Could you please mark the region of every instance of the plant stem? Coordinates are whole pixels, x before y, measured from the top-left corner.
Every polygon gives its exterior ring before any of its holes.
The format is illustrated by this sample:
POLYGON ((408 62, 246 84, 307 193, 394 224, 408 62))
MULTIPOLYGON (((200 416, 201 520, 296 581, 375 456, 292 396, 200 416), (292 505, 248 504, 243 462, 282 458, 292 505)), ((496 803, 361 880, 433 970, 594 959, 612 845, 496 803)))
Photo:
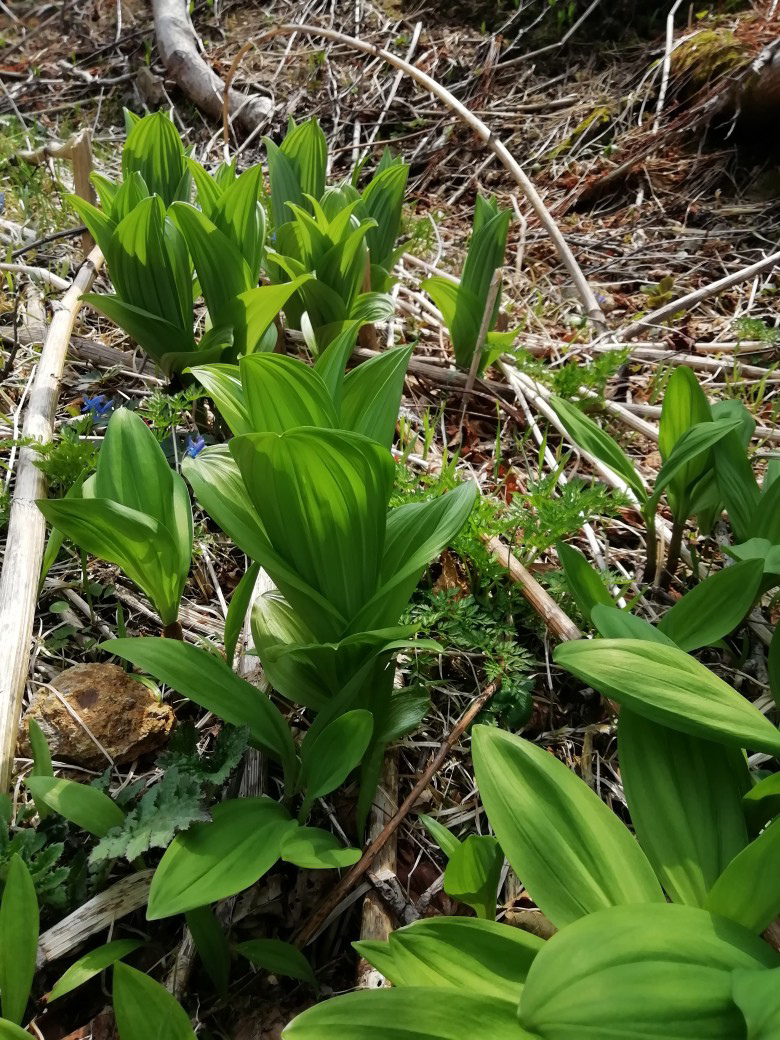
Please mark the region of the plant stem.
POLYGON ((655 574, 657 566, 657 536, 655 522, 655 514, 645 516, 646 526, 646 552, 647 554, 645 567, 643 575, 643 581, 648 584, 655 582, 655 574))
POLYGON ((679 521, 675 519, 672 528, 666 563, 660 584, 662 589, 668 589, 676 570, 679 558, 684 528, 684 521, 679 521))

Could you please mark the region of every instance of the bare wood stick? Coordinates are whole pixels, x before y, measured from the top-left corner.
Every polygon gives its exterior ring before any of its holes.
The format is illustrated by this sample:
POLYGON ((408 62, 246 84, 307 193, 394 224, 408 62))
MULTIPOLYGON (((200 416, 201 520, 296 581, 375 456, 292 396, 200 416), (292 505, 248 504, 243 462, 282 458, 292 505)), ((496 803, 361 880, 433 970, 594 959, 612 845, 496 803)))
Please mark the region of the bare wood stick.
POLYGON ((500 687, 501 681, 500 677, 484 688, 454 726, 410 793, 395 814, 366 849, 361 858, 340 881, 314 911, 307 922, 295 938, 296 945, 304 947, 315 938, 324 922, 361 877, 371 867, 376 856, 395 833, 431 780, 442 767, 452 749, 468 727, 500 687))
MULTIPOLYGON (((63 143, 49 143, 33 151, 24 151, 19 153, 19 158, 31 164, 39 164, 49 158, 60 158, 70 160, 72 164, 74 189, 77 195, 93 204, 96 200, 94 189, 90 179, 92 168, 91 129, 85 128, 63 143)), ((95 244, 89 232, 85 230, 82 234, 82 247, 85 258, 95 244)))
MULTIPOLYGON (((45 520, 35 501, 47 495, 44 473, 34 464, 39 457, 30 447, 23 447, 20 452, 7 535, 7 547, 0 580, 0 660, 2 667, 0 678, 0 791, 6 791, 10 783, 24 688, 29 662, 29 648, 32 632, 39 576, 45 540, 45 520)), ((69 340, 81 302, 81 297, 90 287, 103 262, 102 252, 96 246, 79 270, 70 288, 63 297, 50 326, 41 353, 33 383, 23 429, 23 436, 44 443, 52 440, 55 413, 69 340)))
MULTIPOLYGON (((169 75, 188 98, 213 119, 218 120, 222 117, 223 102, 226 86, 220 78, 209 66, 198 51, 193 31, 188 18, 186 0, 152 0, 155 34, 160 55, 169 75)), ((228 89, 227 94, 230 113, 245 132, 249 133, 267 121, 273 109, 272 101, 262 96, 246 96, 236 90, 228 89)))
MULTIPOLYGON (((587 314, 599 329, 606 329, 606 320, 595 295, 563 235, 544 202, 531 181, 506 147, 493 133, 489 127, 442 85, 416 67, 383 48, 337 31, 307 24, 285 24, 276 27, 261 35, 257 41, 259 45, 278 35, 305 33, 326 38, 353 48, 366 54, 380 58, 408 75, 411 79, 453 111, 467 124, 497 157, 519 186, 526 199, 550 237, 580 296, 587 314)), ((159 6, 161 0, 156 0, 155 7, 159 6)))
POLYGON ((668 318, 680 313, 689 311, 700 302, 772 268, 780 262, 780 252, 776 252, 762 260, 713 282, 653 311, 612 335, 619 341, 629 340, 647 332, 649 327, 656 326, 668 318))
POLYGON ((549 630, 560 639, 565 641, 582 639, 582 634, 576 625, 555 602, 544 589, 499 538, 485 535, 483 540, 492 556, 507 570, 512 581, 519 585, 525 598, 544 621, 549 630))
POLYGON ((37 966, 39 970, 47 963, 68 954, 91 936, 112 924, 116 920, 144 906, 147 902, 154 870, 145 870, 122 879, 84 904, 68 916, 50 928, 40 936, 37 952, 37 966))

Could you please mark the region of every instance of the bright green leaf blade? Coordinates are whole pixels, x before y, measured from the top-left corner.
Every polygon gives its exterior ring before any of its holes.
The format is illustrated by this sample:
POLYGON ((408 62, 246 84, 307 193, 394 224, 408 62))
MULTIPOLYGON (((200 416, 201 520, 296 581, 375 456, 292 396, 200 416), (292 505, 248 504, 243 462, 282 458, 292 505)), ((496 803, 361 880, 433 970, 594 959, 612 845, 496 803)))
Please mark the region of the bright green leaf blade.
POLYGON ((60 976, 47 997, 47 1005, 81 986, 110 966, 142 946, 144 941, 133 939, 120 939, 100 946, 81 957, 60 976))
POLYGON ((4 1018, 17 1025, 21 1023, 29 999, 35 972, 39 925, 39 909, 34 883, 26 864, 16 852, 10 857, 0 910, 0 1003, 4 1018))
POLYGON ((746 818, 751 835, 756 835, 780 813, 780 773, 773 773, 758 782, 744 795, 743 804, 746 818))
POLYGON ((110 252, 112 239, 116 229, 116 221, 109 215, 85 200, 74 194, 65 195, 65 200, 76 212, 104 254, 110 252))
POLYGON ((206 971, 213 983, 217 992, 223 999, 227 997, 231 963, 231 956, 229 943, 222 926, 210 907, 204 906, 187 911, 185 918, 196 949, 206 971))
POLYGON ((634 830, 661 883, 673 901, 704 908, 711 886, 727 865, 746 845, 748 839, 741 799, 750 782, 746 762, 741 751, 669 729, 624 708, 619 719, 619 746, 621 774, 634 830))
POLYGON ((471 834, 451 855, 445 871, 443 884, 444 890, 449 896, 473 908, 480 919, 495 921, 498 886, 504 863, 504 855, 496 840, 491 837, 471 834))
MULTIPOLYGON (((397 987, 428 986, 482 995, 501 1001, 509 1000, 516 1005, 532 961, 545 944, 543 940, 525 931, 491 921, 460 917, 439 917, 420 921, 391 933, 388 941, 364 941, 352 943, 356 951, 397 987)), ((442 996, 445 1003, 450 995, 446 991, 442 996)))
POLYGON ((184 151, 179 133, 166 112, 161 110, 147 115, 137 121, 129 131, 122 153, 122 172, 125 179, 134 171, 140 172, 150 191, 160 195, 166 208, 179 197, 177 193, 185 170, 184 151))
POLYGON ((231 240, 248 264, 253 286, 258 282, 265 237, 265 214, 259 200, 262 189, 262 166, 258 163, 244 171, 221 195, 215 206, 210 218, 219 229, 231 240))
POLYGON ((756 708, 703 665, 681 650, 644 641, 610 640, 575 641, 559 645, 553 654, 556 663, 599 691, 651 720, 693 735, 737 747, 755 749, 774 755, 780 754, 780 733, 756 708))
POLYGON ((186 158, 185 161, 194 181, 199 205, 201 209, 210 220, 214 220, 213 211, 222 194, 222 189, 215 178, 203 168, 200 163, 190 158, 186 158))
MULTIPOLYGON (((696 424, 709 421, 713 418, 708 401, 692 370, 683 365, 674 369, 667 383, 664 393, 659 429, 659 448, 662 460, 666 461, 671 455, 676 444, 688 429, 696 424)), ((679 515, 687 489, 697 477, 701 476, 707 467, 708 461, 706 455, 700 455, 684 466, 669 483, 667 494, 674 515, 679 515)))
POLYGON ((295 825, 284 808, 268 798, 243 798, 222 802, 214 808, 212 823, 195 824, 185 832, 178 834, 165 853, 154 875, 149 896, 147 920, 157 920, 190 910, 232 896, 249 887, 267 872, 279 858, 282 840, 286 832, 295 825))
POLYGON ((753 525, 760 499, 760 491, 748 456, 738 431, 734 431, 714 445, 712 450, 713 468, 721 498, 727 510, 736 543, 747 541, 753 534, 753 525))
POLYGON ((31 1034, 25 1029, 14 1023, 3 1018, 0 1018, 0 1040, 28 1040, 31 1034))
POLYGON ((591 612, 591 618, 594 626, 601 636, 608 639, 616 639, 623 638, 648 640, 664 645, 675 647, 675 643, 655 626, 641 618, 615 606, 595 605, 591 612))
POLYGON ((107 795, 96 788, 65 779, 58 779, 51 777, 28 777, 26 784, 36 800, 40 799, 52 810, 96 837, 102 837, 114 827, 121 826, 125 817, 123 810, 107 795))
POLYGON ((559 541, 555 546, 569 589, 583 616, 587 621, 592 622, 592 609, 599 605, 611 608, 615 604, 600 576, 587 561, 583 554, 573 547, 559 541))
POLYGON ((732 973, 732 997, 742 1012, 747 1026, 747 1040, 776 1040, 780 1033, 780 967, 770 971, 759 972, 739 970, 732 973))
POLYGON ((239 362, 240 377, 251 425, 251 433, 280 433, 301 427, 336 428, 337 416, 327 387, 316 371, 300 360, 286 355, 263 353, 241 358, 239 362))
POLYGON ((388 448, 392 445, 407 366, 413 350, 412 345, 385 352, 353 369, 344 380, 340 419, 340 427, 363 434, 388 448))
POLYGON ((188 1016, 176 999, 161 985, 144 973, 120 962, 114 966, 113 1000, 118 1032, 121 1040, 194 1040, 195 1035, 188 1016))
POLYGON ((126 408, 119 408, 111 415, 101 447, 95 479, 95 497, 108 499, 141 513, 152 517, 164 526, 169 526, 170 504, 173 492, 173 473, 157 440, 139 414, 126 408))
POLYGON ((155 315, 116 296, 96 293, 87 293, 81 298, 123 329, 148 354, 158 363, 168 353, 186 354, 195 350, 196 346, 192 333, 178 327, 165 318, 155 315))
POLYGON ((361 856, 361 849, 345 847, 335 835, 322 829, 313 827, 298 827, 287 831, 284 836, 281 848, 281 859, 303 869, 328 869, 348 867, 357 862, 361 856))
POLYGON ((287 776, 291 779, 295 771, 295 748, 289 728, 284 718, 265 693, 238 676, 217 655, 182 641, 148 637, 111 640, 101 645, 103 649, 143 669, 185 696, 233 725, 247 726, 253 744, 283 764, 287 776))
POLYGON ((283 1040, 323 1040, 327 1037, 342 1040, 433 1040, 461 1040, 465 1037, 495 1040, 538 1040, 518 1025, 516 1008, 512 1003, 466 993, 447 992, 446 999, 442 999, 442 989, 404 988, 359 992, 328 1000, 308 1010, 293 1020, 283 1032, 283 1040))
POLYGON ((252 432, 253 427, 250 421, 245 395, 240 379, 238 366, 223 364, 211 364, 213 365, 194 366, 190 371, 206 390, 234 435, 252 432))
MULTIPOLYGON (((663 463, 655 482, 651 503, 658 503, 663 491, 675 477, 686 471, 718 442, 735 430, 740 424, 739 419, 728 418, 719 420, 703 422, 689 428, 679 439, 667 460, 663 463)), ((678 515, 675 519, 684 520, 686 516, 678 515)), ((687 499, 684 504, 687 513, 687 499)))
MULTIPOLYGON (((42 729, 34 717, 30 716, 27 721, 29 739, 33 755, 33 766, 29 775, 33 777, 39 776, 48 777, 54 777, 50 750, 42 729)), ((36 809, 41 820, 45 819, 50 812, 42 801, 41 803, 36 805, 36 809)))
POLYGON ((683 650, 688 652, 715 643, 733 631, 746 616, 758 595, 763 573, 763 562, 759 560, 743 560, 712 574, 683 596, 661 619, 659 629, 671 638, 683 650))
POLYGON ((425 814, 420 814, 419 819, 429 834, 444 853, 448 859, 461 847, 462 843, 450 830, 435 819, 425 814))
POLYGON ((520 1002, 520 1019, 529 1030, 547 1040, 602 1040, 606 1037, 655 1040, 733 1040, 744 1035, 742 1017, 731 999, 731 971, 741 968, 760 971, 780 962, 777 954, 766 944, 737 925, 696 908, 670 904, 610 908, 576 922, 552 937, 532 962, 520 1002))
POLYGON ((727 865, 721 875, 715 882, 709 896, 708 907, 712 912, 737 922, 747 929, 759 933, 769 926, 780 911, 780 874, 777 869, 780 862, 780 818, 771 824, 727 865))
POLYGON ((260 570, 259 564, 252 563, 248 568, 231 596, 224 627, 224 648, 228 666, 232 668, 237 644, 248 612, 251 606, 254 589, 260 570))
POLYGON ((538 906, 558 928, 607 906, 663 901, 663 895, 648 860, 629 831, 593 791, 555 757, 527 741, 485 726, 476 726, 473 733, 473 757, 476 778, 488 818, 510 864, 538 906))
POLYGON ((647 493, 641 478, 633 464, 612 438, 608 435, 592 420, 577 408, 560 398, 552 396, 550 403, 564 426, 573 443, 595 457, 623 479, 642 505, 647 499, 647 493))
POLYGON ((298 783, 299 789, 306 793, 300 815, 304 818, 314 801, 339 787, 362 760, 371 739, 373 728, 373 718, 370 712, 365 710, 353 710, 337 718, 322 730, 313 742, 303 744, 301 751, 301 766, 298 783))
POLYGON ((236 944, 235 951, 257 966, 277 975, 281 975, 307 982, 313 987, 317 988, 316 977, 307 959, 299 949, 290 943, 273 939, 255 939, 236 944))

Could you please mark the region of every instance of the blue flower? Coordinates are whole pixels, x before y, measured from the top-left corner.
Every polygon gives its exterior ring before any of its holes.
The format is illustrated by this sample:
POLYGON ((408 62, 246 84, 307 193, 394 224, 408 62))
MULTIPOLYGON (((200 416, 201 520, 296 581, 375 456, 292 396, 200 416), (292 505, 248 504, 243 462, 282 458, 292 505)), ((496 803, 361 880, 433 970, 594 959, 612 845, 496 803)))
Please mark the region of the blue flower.
POLYGON ((190 435, 184 455, 194 458, 204 449, 205 445, 204 439, 199 433, 195 439, 190 435))
POLYGON ((113 399, 107 399, 103 393, 92 398, 84 397, 82 407, 82 414, 89 414, 95 422, 106 417, 112 410, 114 406, 113 399))

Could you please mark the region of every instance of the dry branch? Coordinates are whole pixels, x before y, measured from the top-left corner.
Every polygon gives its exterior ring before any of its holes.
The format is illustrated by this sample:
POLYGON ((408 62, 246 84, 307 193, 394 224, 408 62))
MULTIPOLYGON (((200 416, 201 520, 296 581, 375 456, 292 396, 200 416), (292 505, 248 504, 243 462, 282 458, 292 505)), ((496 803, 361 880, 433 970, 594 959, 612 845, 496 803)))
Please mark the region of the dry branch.
MULTIPOLYGON (((405 73, 416 83, 457 114, 476 134, 497 157, 516 182, 539 220, 549 235, 581 298, 586 313, 600 330, 606 327, 605 318, 597 299, 568 244, 534 185, 506 147, 494 134, 489 127, 442 85, 416 67, 383 48, 337 31, 307 24, 285 24, 272 29, 257 39, 258 46, 278 35, 304 33, 323 37, 383 60, 405 73)), ((155 7, 159 6, 161 0, 157 0, 155 7)))
MULTIPOLYGON (((7 790, 10 783, 24 688, 29 666, 29 648, 32 635, 39 576, 45 541, 45 520, 35 501, 47 495, 44 474, 35 464, 39 456, 31 447, 23 447, 20 452, 7 535, 6 552, 0 577, 0 708, 0 791, 7 790)), ((80 268, 71 286, 58 306, 44 343, 33 382, 22 437, 44 443, 51 441, 60 384, 70 337, 81 302, 81 295, 88 291, 103 262, 102 254, 96 246, 80 268)))
MULTIPOLYGON (((153 0, 153 10, 156 38, 159 52, 168 74, 188 98, 213 119, 222 120, 226 85, 209 66, 198 51, 184 0, 153 0)), ((273 109, 272 101, 264 97, 245 95, 227 86, 227 107, 232 119, 248 134, 267 121, 273 109)))
MULTIPOLYGON (((65 143, 49 143, 33 151, 23 151, 18 154, 18 158, 32 164, 40 164, 50 158, 67 159, 72 162, 74 191, 80 197, 94 204, 96 200, 94 189, 90 180, 92 170, 91 129, 85 128, 73 136, 65 143)), ((85 257, 95 245, 89 232, 85 230, 82 234, 82 249, 85 257)))

